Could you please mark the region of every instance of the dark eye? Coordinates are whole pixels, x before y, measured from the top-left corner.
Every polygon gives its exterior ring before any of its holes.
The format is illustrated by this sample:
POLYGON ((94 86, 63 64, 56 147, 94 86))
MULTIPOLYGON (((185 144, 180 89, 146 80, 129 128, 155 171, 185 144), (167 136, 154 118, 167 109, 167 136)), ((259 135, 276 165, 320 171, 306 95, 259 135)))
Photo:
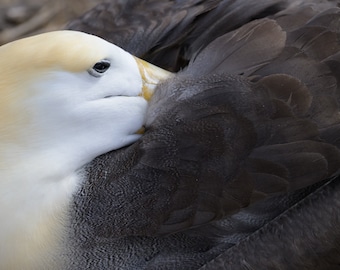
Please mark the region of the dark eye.
POLYGON ((104 73, 110 66, 110 62, 106 60, 102 60, 101 62, 96 63, 93 67, 94 70, 99 73, 104 73))
POLYGON ((107 60, 103 60, 101 61, 96 63, 89 71, 90 74, 96 77, 98 77, 108 70, 110 66, 110 62, 107 60))

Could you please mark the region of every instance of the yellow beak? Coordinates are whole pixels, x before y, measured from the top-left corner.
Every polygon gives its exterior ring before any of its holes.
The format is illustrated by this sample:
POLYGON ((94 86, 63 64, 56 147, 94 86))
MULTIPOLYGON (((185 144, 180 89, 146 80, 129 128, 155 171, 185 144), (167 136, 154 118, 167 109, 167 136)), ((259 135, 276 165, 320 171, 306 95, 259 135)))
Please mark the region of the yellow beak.
POLYGON ((141 94, 146 100, 150 100, 154 92, 157 85, 161 82, 167 79, 172 76, 172 73, 156 66, 136 57, 134 57, 137 63, 142 79, 143 83, 142 94, 141 94))

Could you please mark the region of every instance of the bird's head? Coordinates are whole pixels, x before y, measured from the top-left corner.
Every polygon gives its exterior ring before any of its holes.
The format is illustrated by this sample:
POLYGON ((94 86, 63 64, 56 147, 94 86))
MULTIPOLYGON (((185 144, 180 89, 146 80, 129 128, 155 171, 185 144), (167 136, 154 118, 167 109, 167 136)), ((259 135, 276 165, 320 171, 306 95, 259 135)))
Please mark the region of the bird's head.
POLYGON ((0 104, 0 147, 1 151, 0 166, 6 166, 9 159, 13 158, 36 159, 36 163, 54 157, 54 163, 65 159, 69 163, 75 162, 77 166, 82 165, 100 154, 125 146, 137 140, 140 135, 136 132, 142 127, 148 99, 152 94, 153 89, 158 82, 168 77, 170 73, 145 62, 135 57, 118 47, 98 37, 75 31, 56 31, 19 40, 0 47, 0 89, 1 93, 0 104))

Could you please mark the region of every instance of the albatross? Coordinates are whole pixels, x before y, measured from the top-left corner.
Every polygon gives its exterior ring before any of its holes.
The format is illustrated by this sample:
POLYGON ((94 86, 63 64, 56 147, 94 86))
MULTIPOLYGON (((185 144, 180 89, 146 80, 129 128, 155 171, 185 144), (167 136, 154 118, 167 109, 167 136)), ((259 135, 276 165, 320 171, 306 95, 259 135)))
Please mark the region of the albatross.
POLYGON ((337 42, 339 11, 334 2, 258 1, 150 1, 117 1, 100 5, 69 25, 71 30, 79 30, 100 36, 122 47, 126 52, 99 38, 76 32, 56 32, 4 45, 4 59, 2 83, 5 115, 3 129, 10 131, 3 138, 3 168, 1 178, 1 251, 1 268, 20 269, 197 269, 203 266, 207 269, 239 269, 280 267, 284 269, 300 269, 312 265, 313 270, 339 265, 339 216, 338 205, 340 153, 339 146, 339 47, 337 42), (176 74, 171 74, 135 57, 141 57, 176 74), (326 202, 327 209, 312 207, 326 202), (302 232, 306 238, 291 241, 302 232), (145 130, 143 135, 137 134, 143 125, 145 130), (274 244, 272 238, 287 245, 274 244), (141 105, 135 110, 134 102, 141 105))

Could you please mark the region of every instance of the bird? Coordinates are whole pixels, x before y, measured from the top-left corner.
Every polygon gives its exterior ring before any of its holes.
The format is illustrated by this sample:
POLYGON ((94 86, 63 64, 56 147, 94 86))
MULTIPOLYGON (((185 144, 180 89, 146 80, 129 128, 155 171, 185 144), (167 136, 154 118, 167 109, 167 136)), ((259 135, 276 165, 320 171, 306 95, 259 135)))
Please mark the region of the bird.
POLYGON ((339 9, 334 1, 198 1, 117 1, 101 4, 67 26, 70 31, 47 34, 12 43, 0 48, 3 62, 1 80, 5 91, 4 111, 20 97, 26 102, 18 105, 4 121, 3 129, 12 131, 2 137, 4 166, 1 183, 2 238, 0 268, 19 269, 199 269, 276 269, 327 269, 339 266, 339 213, 338 208, 340 151, 338 142, 339 124, 338 80, 339 48, 337 44, 339 9), (39 180, 44 172, 49 175, 55 172, 58 179, 63 179, 62 173, 70 173, 72 185, 62 184, 64 198, 55 187, 39 180), (81 107, 89 100, 96 103, 96 99, 112 101, 112 107, 96 107, 93 118, 81 107), (110 113, 116 98, 128 106, 128 111, 120 110, 112 117, 110 113), (130 120, 130 98, 143 104, 130 120), (33 223, 35 215, 45 222, 40 226, 33 223), (29 90, 29 95, 21 96, 17 88, 29 90), (18 134, 26 140, 13 146, 18 134), (44 242, 37 251, 34 240, 44 242), (125 134, 116 133, 126 129, 126 121, 131 121, 125 134), (55 210, 51 219, 44 209, 55 210), (34 180, 22 181, 18 175, 34 180), (112 74, 109 82, 105 80, 107 73, 112 74), (125 86, 129 97, 119 88, 125 86), (26 115, 18 121, 12 117, 26 115), (47 80, 34 80, 33 75, 47 80), (28 108, 21 114, 15 112, 28 108), (11 45, 18 49, 11 52, 11 45), (137 134, 142 126, 143 134, 137 134), (98 81, 104 82, 92 87, 98 81))
MULTIPOLYGON (((86 254, 88 259, 94 250, 112 250, 121 252, 113 258, 113 265, 125 269, 252 269, 337 269, 340 264, 339 229, 338 126, 338 32, 339 9, 337 1, 227 1, 131 1, 103 3, 69 24, 66 28, 95 34, 158 66, 177 73, 176 77, 158 89, 149 107, 147 131, 141 139, 143 156, 127 169, 116 173, 118 161, 128 160, 123 150, 100 157, 92 162, 88 174, 89 183, 78 197, 75 209, 84 204, 93 218, 85 218, 79 213, 78 235, 85 223, 93 229, 92 238, 100 242, 98 233, 104 235, 108 243, 94 247, 89 242, 86 254), (243 91, 248 88, 239 81, 251 84, 252 91, 269 100, 275 115, 257 122, 251 108, 264 109, 264 101, 258 108, 254 103, 249 107, 243 91), (137 179, 153 179, 154 183, 141 182, 128 199, 125 185, 137 179), (245 116, 258 130, 252 135, 241 128, 247 125, 233 114, 245 116), (227 122, 212 104, 231 105, 227 122), (102 212, 106 212, 109 199, 112 210, 98 224, 95 206, 100 205, 102 212), (219 128, 227 124, 236 137, 227 139, 219 128), (314 162, 322 160, 327 164, 323 176, 314 162), (322 154, 311 145, 316 142, 328 147, 322 154), (230 103, 222 98, 222 92, 231 88, 235 90, 230 92, 230 103), (254 138, 254 146, 241 146, 242 139, 249 144, 254 138), (196 130, 189 123, 203 121, 196 130), (156 151, 151 160, 146 158, 151 149, 156 151), (230 168, 236 168, 240 170, 231 177, 230 168), (117 188, 124 196, 109 191, 117 188), (174 174, 170 181, 164 171, 174 174), (146 140, 150 133, 154 134, 151 141, 146 140), (122 216, 114 225, 109 222, 122 216), (163 131, 163 126, 172 126, 169 130, 163 131), (208 89, 215 92, 210 97, 208 89), (102 187, 97 186, 98 181, 102 182, 102 187), (104 202, 100 197, 106 193, 104 202), (206 137, 201 134, 215 134, 206 137), (89 203, 89 197, 96 201, 89 203), (195 91, 201 95, 193 96, 195 91)), ((256 103, 254 95, 248 99, 256 103)))
POLYGON ((132 143, 140 138, 139 130, 143 126, 147 104, 157 81, 167 77, 171 74, 134 57, 118 47, 98 37, 79 32, 66 30, 47 33, 19 40, 0 47, 1 63, 1 144, 0 201, 1 227, 0 269, 59 269, 53 255, 62 245, 61 241, 68 214, 66 210, 74 192, 82 182, 83 166, 99 155, 132 143))

